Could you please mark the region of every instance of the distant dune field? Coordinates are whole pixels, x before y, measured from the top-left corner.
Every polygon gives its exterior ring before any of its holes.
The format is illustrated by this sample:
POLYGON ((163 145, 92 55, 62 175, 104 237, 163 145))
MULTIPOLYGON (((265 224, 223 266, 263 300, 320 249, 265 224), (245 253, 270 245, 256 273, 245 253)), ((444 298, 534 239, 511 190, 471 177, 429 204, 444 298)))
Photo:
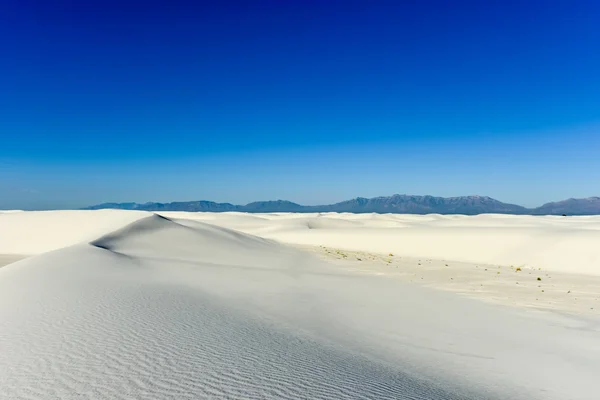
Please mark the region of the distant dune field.
POLYGON ((594 307, 600 272, 600 217, 545 217, 482 215, 474 217, 430 215, 324 214, 159 213, 101 210, 0 213, 0 266, 0 303, 0 399, 81 398, 106 399, 539 399, 596 399, 600 364, 600 315, 594 307), (547 291, 555 305, 536 305, 547 291), (506 298, 516 299, 512 307, 505 306, 506 298))
POLYGON ((307 245, 323 245, 350 250, 356 250, 387 254, 391 252, 404 256, 433 258, 467 262, 506 265, 523 265, 548 270, 579 274, 600 275, 600 216, 577 216, 571 217, 549 216, 522 216, 495 214, 484 214, 476 216, 450 215, 356 214, 338 213, 304 214, 282 213, 278 214, 210 213, 161 213, 167 216, 182 216, 289 243, 307 245))

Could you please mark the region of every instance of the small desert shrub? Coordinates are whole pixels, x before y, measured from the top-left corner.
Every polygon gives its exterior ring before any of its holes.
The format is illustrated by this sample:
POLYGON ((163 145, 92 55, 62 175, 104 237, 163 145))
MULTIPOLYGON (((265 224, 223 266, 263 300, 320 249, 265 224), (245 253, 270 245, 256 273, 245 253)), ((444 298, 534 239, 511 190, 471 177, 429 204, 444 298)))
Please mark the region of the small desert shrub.
POLYGON ((393 257, 393 254, 391 253, 388 254, 390 255, 388 256, 393 257))
POLYGON ((521 271, 521 269, 522 268, 518 267, 516 269, 517 272, 521 271))
POLYGON ((537 281, 541 281, 542 280, 541 277, 537 277, 537 281))

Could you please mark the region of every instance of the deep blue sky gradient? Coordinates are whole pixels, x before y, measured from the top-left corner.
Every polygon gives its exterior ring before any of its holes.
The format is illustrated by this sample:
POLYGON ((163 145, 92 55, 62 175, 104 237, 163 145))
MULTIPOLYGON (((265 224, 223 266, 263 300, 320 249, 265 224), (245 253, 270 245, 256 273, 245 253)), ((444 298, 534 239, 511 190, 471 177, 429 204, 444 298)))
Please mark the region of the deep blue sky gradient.
POLYGON ((358 196, 386 195, 396 193, 451 195, 481 194, 529 206, 552 200, 600 195, 600 2, 590 1, 268 1, 48 1, 4 0, 0 6, 0 208, 69 208, 107 201, 164 201, 206 199, 236 203, 283 198, 307 204, 328 203, 358 196))

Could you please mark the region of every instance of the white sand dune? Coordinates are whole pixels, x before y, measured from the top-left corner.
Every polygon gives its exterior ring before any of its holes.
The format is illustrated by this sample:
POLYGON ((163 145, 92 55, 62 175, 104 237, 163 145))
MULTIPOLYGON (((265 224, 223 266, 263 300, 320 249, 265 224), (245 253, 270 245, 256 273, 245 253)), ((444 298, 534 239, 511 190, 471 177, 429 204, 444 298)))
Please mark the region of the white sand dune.
POLYGON ((7 254, 9 255, 1 254, 0 255, 0 267, 13 263, 27 257, 28 256, 23 255, 7 254))
POLYGON ((149 213, 132 211, 103 210, 95 211, 52 211, 14 212, 0 214, 0 254, 35 255, 65 247, 81 242, 91 241, 106 233, 120 228, 141 218, 146 217, 149 213))
MULTIPOLYGON (((398 255, 501 265, 524 265, 545 270, 594 275, 600 275, 600 216, 576 217, 493 215, 466 216, 452 215, 335 214, 269 214, 253 215, 235 214, 219 217, 211 213, 187 213, 186 218, 193 218, 237 230, 284 242, 305 245, 323 245, 341 249, 365 251, 386 254, 391 252, 398 255)), ((178 213, 163 213, 168 216, 178 213)))
POLYGON ((0 268, 0 399, 199 399, 598 399, 597 378, 600 374, 600 320, 554 316, 510 309, 402 283, 382 276, 367 276, 350 272, 273 241, 221 227, 215 223, 280 235, 305 235, 298 232, 359 231, 369 224, 427 225, 461 218, 430 217, 414 218, 363 216, 270 216, 178 214, 166 218, 148 212, 64 212, 0 214, 0 254, 39 254, 0 268), (211 224, 196 220, 206 218, 211 224))

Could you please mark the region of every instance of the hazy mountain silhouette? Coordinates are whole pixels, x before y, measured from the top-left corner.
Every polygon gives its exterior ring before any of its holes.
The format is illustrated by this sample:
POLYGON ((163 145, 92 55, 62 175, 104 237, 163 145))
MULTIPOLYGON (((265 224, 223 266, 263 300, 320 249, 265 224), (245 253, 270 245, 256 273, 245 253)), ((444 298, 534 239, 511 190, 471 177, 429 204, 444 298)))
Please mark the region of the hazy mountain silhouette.
POLYGON ((387 196, 389 197, 362 198, 358 198, 327 206, 318 206, 319 210, 341 212, 366 212, 389 213, 428 214, 429 213, 453 214, 509 213, 516 214, 522 214, 527 212, 526 208, 517 205, 504 203, 485 196, 466 196, 445 198, 441 197, 427 196, 401 195, 387 196))
POLYGON ((576 199, 571 198, 563 201, 547 203, 539 207, 534 209, 532 213, 538 215, 593 215, 600 214, 600 197, 588 197, 590 198, 576 199))
POLYGON ((466 196, 443 198, 445 197, 405 195, 394 195, 385 197, 365 198, 360 197, 334 204, 314 206, 305 206, 285 200, 251 202, 246 205, 235 205, 228 203, 218 203, 210 201, 198 201, 163 203, 150 202, 142 204, 134 203, 106 203, 89 207, 85 209, 116 209, 158 211, 190 211, 221 212, 234 211, 255 213, 278 212, 325 212, 386 213, 427 214, 432 213, 473 215, 487 213, 514 214, 549 215, 589 215, 600 214, 600 197, 593 197, 582 199, 570 199, 558 202, 551 202, 536 208, 530 209, 514 204, 504 203, 486 196, 466 196))

